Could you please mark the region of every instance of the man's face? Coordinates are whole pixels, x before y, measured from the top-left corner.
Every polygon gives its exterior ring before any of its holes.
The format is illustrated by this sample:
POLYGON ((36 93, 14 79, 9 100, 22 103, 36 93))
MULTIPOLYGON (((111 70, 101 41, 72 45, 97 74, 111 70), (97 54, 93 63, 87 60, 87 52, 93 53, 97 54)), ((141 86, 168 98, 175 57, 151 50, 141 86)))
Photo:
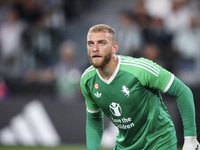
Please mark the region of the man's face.
POLYGON ((96 68, 104 68, 110 61, 113 55, 114 51, 113 49, 114 49, 113 45, 112 36, 110 33, 101 32, 95 33, 91 32, 93 33, 88 33, 87 40, 87 44, 88 54, 91 65, 92 65, 96 68))

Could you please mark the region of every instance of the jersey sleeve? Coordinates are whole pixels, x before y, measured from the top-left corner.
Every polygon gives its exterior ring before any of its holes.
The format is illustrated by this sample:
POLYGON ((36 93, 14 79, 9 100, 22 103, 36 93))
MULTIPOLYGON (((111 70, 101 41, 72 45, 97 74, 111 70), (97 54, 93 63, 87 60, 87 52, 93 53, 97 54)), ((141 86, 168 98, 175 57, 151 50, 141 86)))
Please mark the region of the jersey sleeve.
POLYGON ((160 66, 152 61, 143 58, 141 59, 140 60, 141 64, 140 67, 140 71, 138 73, 138 78, 143 86, 150 87, 148 88, 156 89, 160 91, 165 93, 170 87, 174 79, 174 75, 170 72, 160 66))
POLYGON ((197 136, 196 128, 195 115, 195 110, 193 94, 189 87, 187 86, 180 80, 176 77, 175 78, 172 84, 172 85, 166 93, 175 97, 176 97, 177 102, 181 116, 184 128, 184 136, 197 136))
POLYGON ((87 117, 86 126, 86 137, 87 149, 90 150, 98 150, 100 147, 101 142, 103 134, 104 128, 103 117, 103 113, 101 112, 96 113, 92 113, 86 112, 87 117))
POLYGON ((87 80, 86 80, 83 78, 81 78, 81 84, 80 82, 81 86, 81 90, 86 102, 86 107, 88 112, 93 113, 99 112, 100 110, 100 109, 96 103, 94 101, 91 96, 88 83, 87 80))

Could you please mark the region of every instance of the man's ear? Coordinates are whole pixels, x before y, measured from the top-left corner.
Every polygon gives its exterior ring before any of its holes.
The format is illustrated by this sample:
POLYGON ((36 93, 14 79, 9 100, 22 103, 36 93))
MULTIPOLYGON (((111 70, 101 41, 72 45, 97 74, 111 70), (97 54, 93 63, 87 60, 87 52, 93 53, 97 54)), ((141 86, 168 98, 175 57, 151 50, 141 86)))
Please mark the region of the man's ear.
POLYGON ((113 53, 115 54, 118 50, 119 45, 118 44, 116 41, 113 45, 113 53))

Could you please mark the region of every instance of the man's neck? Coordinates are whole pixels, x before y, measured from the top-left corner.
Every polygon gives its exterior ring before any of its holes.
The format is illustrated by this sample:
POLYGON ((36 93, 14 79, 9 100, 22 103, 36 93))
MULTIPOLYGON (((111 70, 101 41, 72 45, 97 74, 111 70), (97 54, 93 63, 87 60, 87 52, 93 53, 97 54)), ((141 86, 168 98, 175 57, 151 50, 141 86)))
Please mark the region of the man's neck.
POLYGON ((106 80, 109 80, 110 78, 113 74, 118 64, 118 60, 119 61, 117 56, 115 55, 107 65, 103 68, 99 68, 97 69, 100 74, 102 77, 103 78, 106 80))

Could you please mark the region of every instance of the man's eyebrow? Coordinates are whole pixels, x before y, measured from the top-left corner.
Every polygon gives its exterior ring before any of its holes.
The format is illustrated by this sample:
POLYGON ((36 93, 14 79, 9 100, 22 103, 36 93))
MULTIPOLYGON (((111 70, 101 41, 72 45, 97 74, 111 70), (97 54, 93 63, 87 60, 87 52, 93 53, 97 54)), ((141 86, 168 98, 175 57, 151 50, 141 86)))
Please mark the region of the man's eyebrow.
POLYGON ((98 42, 103 41, 107 41, 104 39, 100 40, 98 40, 98 42))
POLYGON ((90 40, 88 41, 86 42, 89 43, 94 42, 90 40))
MULTIPOLYGON (((101 39, 97 41, 96 42, 98 42, 107 41, 105 39, 101 39)), ((89 42, 93 42, 95 41, 90 40, 86 41, 89 43, 89 42)))

